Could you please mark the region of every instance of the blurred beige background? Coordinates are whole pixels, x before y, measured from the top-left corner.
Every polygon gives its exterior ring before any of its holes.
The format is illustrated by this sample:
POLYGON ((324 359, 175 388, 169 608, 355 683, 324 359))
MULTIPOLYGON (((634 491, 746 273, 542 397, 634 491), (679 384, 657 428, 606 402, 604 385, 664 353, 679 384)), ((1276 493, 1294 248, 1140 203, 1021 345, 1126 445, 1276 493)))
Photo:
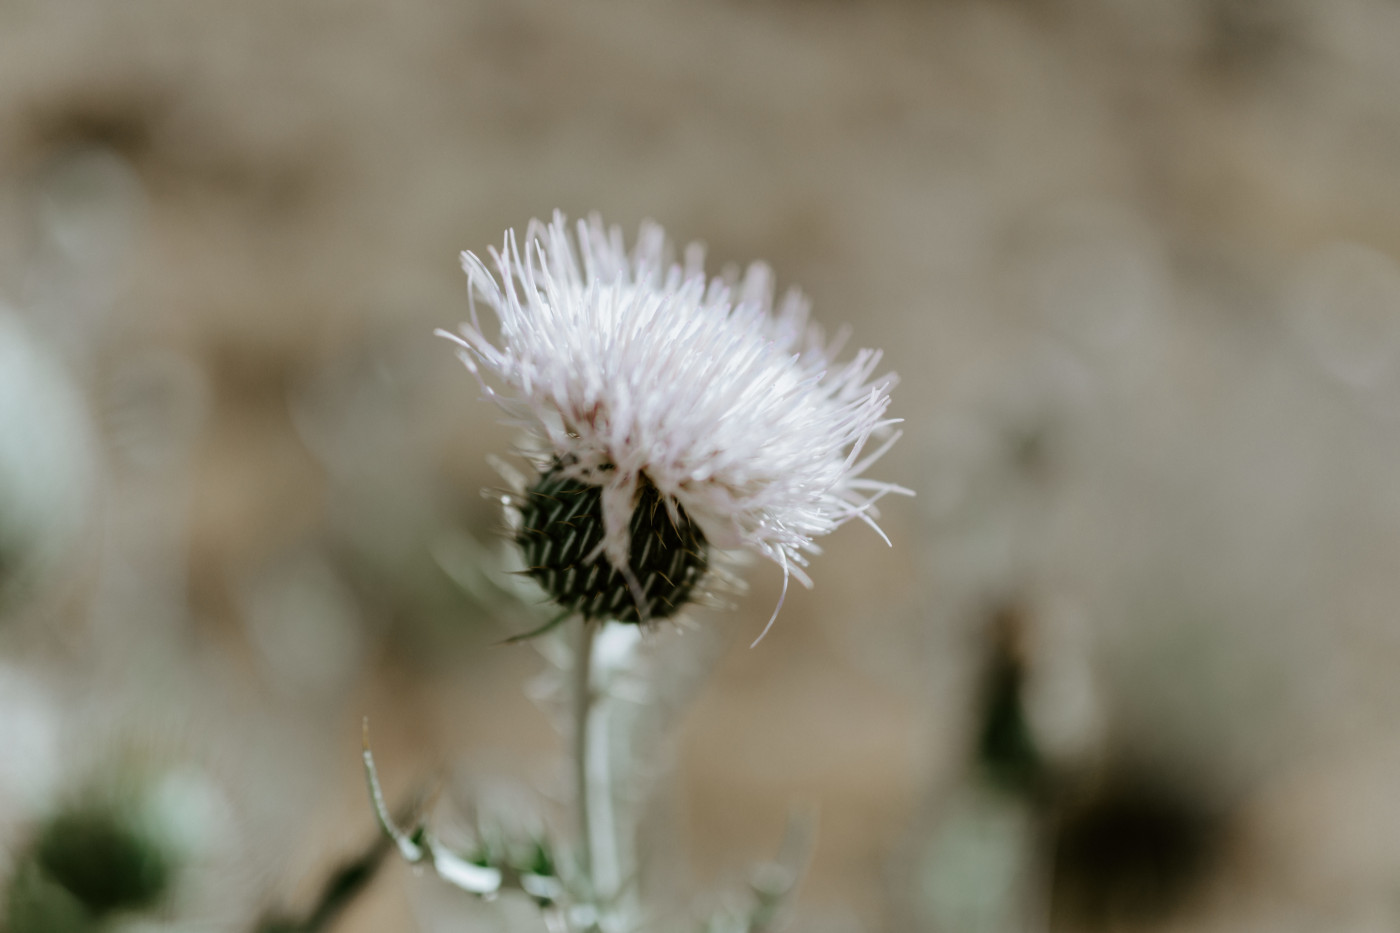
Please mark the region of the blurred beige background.
MULTIPOLYGON (((546 666, 532 647, 493 647, 528 620, 498 605, 488 580, 500 517, 482 494, 512 440, 434 330, 466 315, 467 287, 456 258, 557 209, 706 242, 712 267, 763 258, 812 297, 816 319, 886 351, 906 436, 875 473, 918 491, 882 510, 892 550, 858 525, 835 534, 764 643, 747 648, 778 597, 779 573, 756 565, 737 612, 698 617, 691 638, 694 698, 644 765, 661 776, 647 822, 657 890, 678 910, 742 888, 746 867, 776 851, 792 801, 817 803, 822 827, 793 928, 805 931, 1103 929, 1384 931, 1400 924, 1400 626, 1400 7, 1389 0, 962 0, 738 3, 248 2, 238 4, 0 2, 0 301, 44 367, 0 373, 8 432, 3 493, 40 516, 14 533, 26 577, 0 632, 0 699, 41 724, 0 794, 11 855, 35 812, 121 751, 199 764, 226 798, 185 929, 248 930, 262 909, 309 902, 329 867, 373 837, 358 761, 360 718, 368 714, 391 796, 441 774, 455 802, 480 794, 550 800, 559 787, 561 741, 524 686, 546 666), (1001 669, 1055 792, 987 792, 975 751, 995 711, 1001 669)), ((339 928, 350 931, 503 927, 530 914, 514 903, 481 907, 391 862, 339 928)))

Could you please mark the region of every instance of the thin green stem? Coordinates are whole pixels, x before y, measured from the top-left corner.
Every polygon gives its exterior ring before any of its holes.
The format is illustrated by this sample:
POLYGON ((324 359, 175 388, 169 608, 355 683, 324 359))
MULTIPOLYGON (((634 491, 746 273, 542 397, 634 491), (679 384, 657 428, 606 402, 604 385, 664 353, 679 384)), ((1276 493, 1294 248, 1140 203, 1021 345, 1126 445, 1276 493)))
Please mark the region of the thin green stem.
POLYGON ((584 751, 584 767, 587 793, 585 804, 591 829, 592 850, 590 859, 594 886, 601 905, 615 906, 624 880, 620 860, 620 844, 613 770, 612 723, 608 704, 595 683, 592 704, 587 717, 587 741, 584 751))
POLYGON ((594 701, 592 678, 592 659, 595 628, 591 620, 581 619, 574 654, 572 710, 574 715, 574 743, 573 754, 576 814, 578 819, 580 860, 584 875, 590 887, 595 887, 593 859, 593 832, 589 803, 590 795, 588 763, 589 729, 590 715, 594 701))
POLYGON ((575 728, 574 773, 580 837, 581 863, 589 892, 600 917, 617 915, 624 908, 620 901, 624 880, 616 803, 611 712, 598 663, 598 637, 606 623, 586 622, 581 625, 576 648, 573 684, 575 728))

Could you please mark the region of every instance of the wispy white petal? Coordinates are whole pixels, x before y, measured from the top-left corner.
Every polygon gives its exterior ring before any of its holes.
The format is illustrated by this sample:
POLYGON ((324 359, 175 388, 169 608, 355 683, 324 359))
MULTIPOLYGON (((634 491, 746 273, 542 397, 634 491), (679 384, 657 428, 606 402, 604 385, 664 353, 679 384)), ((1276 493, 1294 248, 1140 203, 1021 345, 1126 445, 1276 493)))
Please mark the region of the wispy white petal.
POLYGON ((847 337, 844 330, 831 342, 808 320, 808 302, 793 290, 774 308, 772 272, 756 263, 739 278, 705 277, 701 246, 688 245, 679 264, 660 226, 644 224, 630 254, 618 227, 607 228, 596 215, 578 223, 572 235, 562 214, 549 224, 531 221, 522 243, 509 232, 488 265, 471 252, 462 255, 472 292, 471 317, 452 338, 489 397, 538 441, 543 457, 559 462, 568 476, 603 488, 607 559, 626 573, 628 509, 643 476, 692 517, 716 547, 749 550, 773 560, 792 578, 807 586, 806 556, 817 552, 814 540, 854 517, 876 528, 872 505, 884 495, 908 490, 861 476, 894 442, 886 416, 894 375, 876 375, 881 353, 864 349, 842 364, 834 359, 847 337), (477 316, 477 302, 493 310, 500 329, 490 336, 477 316))

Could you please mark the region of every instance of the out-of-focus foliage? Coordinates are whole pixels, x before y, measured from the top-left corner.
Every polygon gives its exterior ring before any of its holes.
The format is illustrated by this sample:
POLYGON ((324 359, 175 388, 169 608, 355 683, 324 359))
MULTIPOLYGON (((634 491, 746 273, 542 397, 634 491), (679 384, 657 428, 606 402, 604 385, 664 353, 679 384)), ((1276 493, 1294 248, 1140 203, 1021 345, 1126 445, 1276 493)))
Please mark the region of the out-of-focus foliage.
POLYGON ((5 928, 13 933, 106 929, 114 918, 149 911, 170 900, 182 859, 190 853, 182 852, 178 837, 180 829, 165 825, 158 801, 148 789, 104 787, 59 808, 38 825, 18 853, 5 897, 7 922, 5 928))

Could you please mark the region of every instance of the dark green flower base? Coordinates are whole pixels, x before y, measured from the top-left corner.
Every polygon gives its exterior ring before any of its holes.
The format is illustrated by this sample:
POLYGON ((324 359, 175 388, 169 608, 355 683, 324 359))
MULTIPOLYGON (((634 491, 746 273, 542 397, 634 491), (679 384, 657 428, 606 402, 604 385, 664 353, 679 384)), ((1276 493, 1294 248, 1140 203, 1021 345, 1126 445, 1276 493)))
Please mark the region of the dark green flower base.
POLYGON ((587 619, 608 619, 632 623, 671 617, 689 601, 708 568, 708 545, 702 532, 678 506, 675 521, 654 485, 643 479, 631 523, 630 568, 642 592, 641 608, 622 573, 612 566, 598 548, 604 537, 601 488, 562 476, 558 467, 544 474, 528 492, 520 509, 522 522, 517 538, 527 565, 527 573, 541 585, 561 607, 587 619))

